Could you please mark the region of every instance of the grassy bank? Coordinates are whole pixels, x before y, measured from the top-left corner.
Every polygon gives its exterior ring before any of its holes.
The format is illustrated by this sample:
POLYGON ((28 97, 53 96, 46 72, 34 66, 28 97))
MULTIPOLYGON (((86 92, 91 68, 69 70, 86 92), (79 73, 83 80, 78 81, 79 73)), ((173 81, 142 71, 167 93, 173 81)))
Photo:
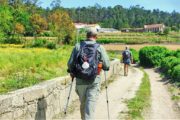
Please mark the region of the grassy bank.
POLYGON ((143 119, 142 113, 145 108, 149 106, 150 98, 151 91, 150 90, 150 83, 148 75, 143 70, 144 74, 144 77, 142 78, 142 82, 140 86, 138 91, 136 92, 136 96, 130 100, 129 100, 127 104, 128 106, 129 111, 129 115, 130 119, 143 119))
POLYGON ((70 55, 70 51, 72 50, 72 46, 63 46, 56 50, 50 50, 43 48, 24 49, 22 48, 0 48, 0 93, 3 93, 14 90, 30 86, 46 80, 60 76, 66 75, 67 74, 66 69, 67 71, 67 61, 70 55))
MULTIPOLYGON (((51 50, 43 48, 18 48, 17 45, 3 45, 3 48, 0 48, 0 94, 1 94, 18 89, 34 85, 40 82, 51 79, 57 77, 67 75, 67 62, 70 56, 73 46, 62 46, 59 48, 55 50, 51 50)), ((111 59, 114 58, 114 54, 110 52, 108 52, 109 55, 111 59)))

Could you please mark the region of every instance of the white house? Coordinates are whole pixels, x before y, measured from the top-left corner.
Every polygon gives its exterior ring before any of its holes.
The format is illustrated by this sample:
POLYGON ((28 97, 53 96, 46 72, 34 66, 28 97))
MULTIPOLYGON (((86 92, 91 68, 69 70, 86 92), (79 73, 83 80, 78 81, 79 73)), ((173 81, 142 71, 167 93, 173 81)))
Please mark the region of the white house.
POLYGON ((144 25, 144 30, 147 32, 151 32, 149 31, 154 32, 163 32, 165 28, 165 25, 163 24, 152 24, 150 25, 144 25))

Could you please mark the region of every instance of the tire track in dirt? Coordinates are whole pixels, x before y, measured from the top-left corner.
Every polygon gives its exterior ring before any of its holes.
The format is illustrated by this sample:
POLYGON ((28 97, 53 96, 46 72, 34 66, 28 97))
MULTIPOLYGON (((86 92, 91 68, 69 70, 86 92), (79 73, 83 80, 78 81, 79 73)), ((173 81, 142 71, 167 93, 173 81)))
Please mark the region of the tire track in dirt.
POLYGON ((151 105, 150 109, 146 111, 145 115, 145 119, 150 120, 180 120, 180 112, 177 107, 171 99, 170 93, 168 92, 167 87, 163 81, 162 77, 161 79, 159 72, 158 74, 154 69, 145 69, 145 72, 149 75, 151 86, 151 105))

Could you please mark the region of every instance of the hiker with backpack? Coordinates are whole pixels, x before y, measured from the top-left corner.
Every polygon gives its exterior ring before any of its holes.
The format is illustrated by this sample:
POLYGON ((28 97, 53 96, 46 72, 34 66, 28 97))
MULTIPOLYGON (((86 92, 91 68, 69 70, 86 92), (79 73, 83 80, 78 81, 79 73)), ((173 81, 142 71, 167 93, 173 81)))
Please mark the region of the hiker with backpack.
POLYGON ((68 72, 70 73, 71 77, 75 77, 76 79, 76 92, 79 97, 80 101, 80 105, 81 119, 86 120, 90 119, 94 119, 94 115, 96 103, 100 90, 100 85, 101 81, 100 74, 102 68, 104 71, 108 71, 110 66, 110 63, 109 58, 103 46, 97 43, 96 42, 97 37, 97 33, 93 31, 88 31, 86 36, 88 36, 86 40, 76 44, 73 50, 70 58, 68 62, 68 72))
POLYGON ((124 65, 124 76, 128 76, 128 67, 130 64, 131 62, 132 64, 133 59, 131 51, 130 51, 128 46, 126 46, 124 51, 122 53, 122 58, 124 65))

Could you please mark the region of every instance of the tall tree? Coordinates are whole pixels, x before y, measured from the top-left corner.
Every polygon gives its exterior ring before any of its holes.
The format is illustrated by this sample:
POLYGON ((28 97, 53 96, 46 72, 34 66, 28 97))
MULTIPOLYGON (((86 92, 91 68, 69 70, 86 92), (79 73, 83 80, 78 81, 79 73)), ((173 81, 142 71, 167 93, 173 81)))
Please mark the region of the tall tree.
POLYGON ((59 10, 56 10, 56 11, 49 15, 49 26, 52 31, 53 31, 56 36, 58 36, 58 40, 57 43, 62 43, 65 37, 67 37, 72 38, 74 35, 75 31, 75 27, 71 19, 67 13, 63 11, 59 10))
POLYGON ((39 14, 35 14, 30 17, 30 21, 34 31, 34 35, 40 34, 42 32, 47 29, 48 24, 47 23, 46 19, 39 15, 39 14))

